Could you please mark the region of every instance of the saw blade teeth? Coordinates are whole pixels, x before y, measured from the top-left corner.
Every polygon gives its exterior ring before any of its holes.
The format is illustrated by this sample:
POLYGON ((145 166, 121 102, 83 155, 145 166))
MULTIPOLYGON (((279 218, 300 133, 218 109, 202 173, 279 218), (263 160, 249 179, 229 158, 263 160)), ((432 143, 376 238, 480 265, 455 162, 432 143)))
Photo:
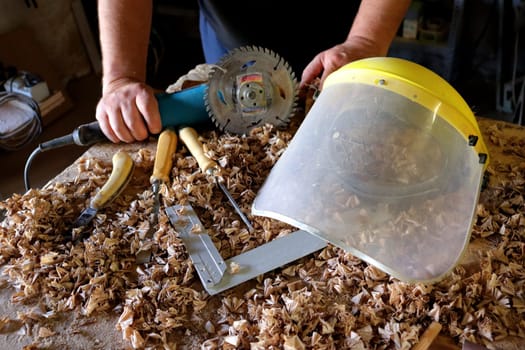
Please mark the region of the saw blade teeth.
POLYGON ((296 113, 299 95, 298 86, 296 76, 288 62, 274 51, 268 48, 251 45, 238 47, 230 51, 220 59, 218 63, 211 68, 208 77, 208 83, 204 92, 206 110, 214 125, 222 131, 238 134, 248 133, 253 127, 267 123, 273 124, 280 128, 285 127, 296 113), (270 96, 253 100, 254 104, 248 104, 253 96, 244 95, 252 90, 253 80, 237 85, 243 77, 249 77, 262 86, 263 93, 275 94, 273 88, 277 87, 281 92, 275 100, 270 96), (242 103, 239 96, 249 98, 242 103), (242 95, 238 95, 239 91, 243 91, 242 95))

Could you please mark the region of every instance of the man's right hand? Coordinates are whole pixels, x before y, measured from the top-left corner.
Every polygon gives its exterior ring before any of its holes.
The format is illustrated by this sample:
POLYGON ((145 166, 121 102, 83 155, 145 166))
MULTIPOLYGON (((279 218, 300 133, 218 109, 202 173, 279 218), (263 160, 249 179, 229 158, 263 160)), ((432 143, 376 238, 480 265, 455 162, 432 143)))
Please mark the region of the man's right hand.
POLYGON ((143 141, 151 134, 159 134, 162 128, 160 115, 157 100, 151 87, 142 82, 128 78, 120 78, 110 82, 103 87, 102 97, 98 103, 96 110, 96 117, 104 134, 114 143, 122 142, 129 143, 136 141, 143 141))

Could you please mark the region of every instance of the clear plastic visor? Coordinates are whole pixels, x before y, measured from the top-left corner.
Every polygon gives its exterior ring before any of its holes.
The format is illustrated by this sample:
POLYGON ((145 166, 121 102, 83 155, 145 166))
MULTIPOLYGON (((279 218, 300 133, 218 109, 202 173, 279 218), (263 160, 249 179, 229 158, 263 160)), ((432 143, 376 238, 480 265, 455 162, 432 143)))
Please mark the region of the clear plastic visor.
POLYGON ((465 137, 440 116, 439 102, 432 111, 394 92, 369 85, 348 83, 329 86, 321 93, 288 147, 274 167, 254 201, 252 214, 272 217, 312 233, 380 268, 393 276, 405 281, 430 281, 439 279, 457 264, 468 242, 479 194, 483 170, 477 153, 465 137))

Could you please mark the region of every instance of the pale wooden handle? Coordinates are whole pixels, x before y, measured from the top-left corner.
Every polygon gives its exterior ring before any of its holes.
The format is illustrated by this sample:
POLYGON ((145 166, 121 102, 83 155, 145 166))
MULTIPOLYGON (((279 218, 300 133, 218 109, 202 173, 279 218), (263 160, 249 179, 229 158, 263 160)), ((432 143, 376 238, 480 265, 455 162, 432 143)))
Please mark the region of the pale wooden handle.
POLYGON ((418 342, 412 349, 413 350, 427 350, 438 335, 440 332, 442 328, 441 324, 437 322, 432 322, 422 335, 419 340, 419 344, 418 342))
POLYGON ((190 152, 196 159, 202 172, 206 173, 213 172, 217 169, 217 163, 211 159, 206 156, 203 149, 203 145, 200 141, 197 132, 193 128, 189 127, 184 127, 179 130, 179 136, 181 140, 186 146, 190 152))
POLYGON ((152 183, 156 181, 167 182, 169 181, 169 174, 171 170, 172 166, 172 162, 173 154, 176 150, 178 137, 175 131, 169 128, 162 131, 158 139, 155 159, 153 172, 150 178, 150 182, 152 183))
POLYGON ((134 163, 129 154, 123 151, 119 151, 113 156, 112 160, 113 168, 109 178, 103 186, 92 200, 90 205, 92 208, 99 209, 112 201, 119 195, 129 182, 134 169, 134 163))

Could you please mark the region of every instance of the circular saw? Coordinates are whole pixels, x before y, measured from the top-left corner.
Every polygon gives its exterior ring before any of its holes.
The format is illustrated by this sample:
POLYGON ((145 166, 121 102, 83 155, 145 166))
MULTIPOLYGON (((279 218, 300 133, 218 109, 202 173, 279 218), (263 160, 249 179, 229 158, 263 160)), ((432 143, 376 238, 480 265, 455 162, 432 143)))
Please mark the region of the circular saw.
POLYGON ((289 64, 277 54, 268 49, 252 46, 245 46, 234 49, 224 56, 210 71, 205 89, 204 98, 207 112, 209 116, 220 130, 237 134, 245 134, 255 127, 269 123, 277 127, 283 127, 287 125, 296 111, 298 97, 297 80, 289 64))

